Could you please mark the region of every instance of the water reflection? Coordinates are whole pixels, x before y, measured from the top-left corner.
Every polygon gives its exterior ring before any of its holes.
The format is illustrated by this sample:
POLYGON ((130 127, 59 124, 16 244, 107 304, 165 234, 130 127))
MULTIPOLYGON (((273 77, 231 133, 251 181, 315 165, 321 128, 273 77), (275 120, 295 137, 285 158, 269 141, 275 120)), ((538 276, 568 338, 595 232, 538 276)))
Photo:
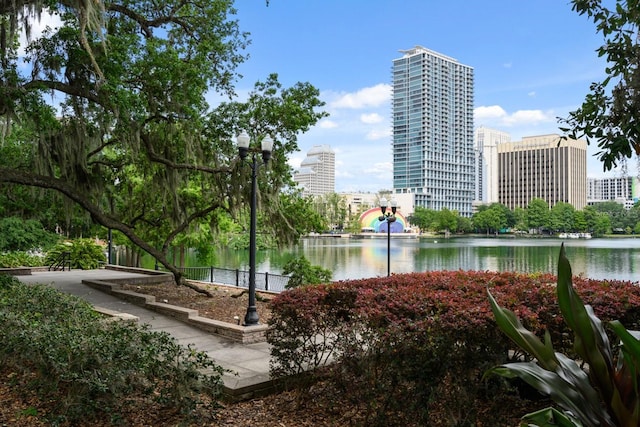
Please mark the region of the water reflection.
MULTIPOLYGON (((449 239, 391 239, 391 272, 396 273, 442 270, 516 271, 521 272, 546 272, 555 274, 557 270, 557 260, 561 243, 565 244, 567 255, 571 261, 573 273, 596 279, 640 280, 640 239, 601 239, 566 241, 555 239, 454 238, 449 239)), ((335 280, 382 276, 386 275, 387 259, 387 239, 372 239, 362 240, 333 238, 335 239, 306 239, 289 253, 293 255, 305 255, 313 264, 320 265, 333 271, 335 280)), ((273 273, 277 266, 272 263, 266 263, 262 266, 271 268, 273 273)))
MULTIPOLYGON (((557 261, 560 247, 563 242, 574 274, 596 279, 611 279, 640 281, 640 238, 573 240, 522 238, 500 238, 400 239, 391 237, 391 273, 399 273, 446 270, 508 271, 557 273, 557 261)), ((322 238, 304 239, 297 246, 283 250, 257 251, 257 271, 280 274, 285 263, 293 257, 303 255, 314 265, 319 265, 332 271, 334 280, 341 280, 385 276, 387 271, 387 237, 374 239, 322 238)), ((223 268, 248 269, 248 251, 219 249, 212 260, 205 261, 187 258, 187 265, 212 265, 223 268)), ((143 266, 152 269, 153 261, 148 261, 143 266)))

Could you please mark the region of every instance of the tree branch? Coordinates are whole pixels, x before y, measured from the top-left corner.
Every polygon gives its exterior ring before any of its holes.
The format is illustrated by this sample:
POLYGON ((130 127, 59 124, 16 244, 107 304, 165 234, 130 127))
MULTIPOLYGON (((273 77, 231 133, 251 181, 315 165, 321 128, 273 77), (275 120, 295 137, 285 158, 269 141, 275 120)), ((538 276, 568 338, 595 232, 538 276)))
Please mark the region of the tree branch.
POLYGON ((34 174, 15 170, 7 168, 0 168, 0 182, 5 182, 47 189, 55 190, 69 198, 90 214, 94 221, 105 227, 119 231, 125 235, 130 241, 154 257, 171 272, 173 273, 176 283, 184 285, 186 282, 181 272, 167 260, 164 254, 150 245, 139 237, 132 228, 120 222, 105 214, 101 209, 86 198, 72 186, 65 181, 54 177, 34 174))
POLYGON ((21 88, 26 90, 35 89, 41 89, 43 88, 60 91, 69 95, 83 98, 96 103, 100 103, 98 95, 81 87, 69 85, 61 82, 48 80, 33 80, 21 86, 21 88))
POLYGON ((157 163, 163 164, 172 169, 178 169, 191 170, 209 173, 212 174, 226 174, 231 172, 232 168, 227 166, 225 167, 212 168, 207 166, 187 163, 176 163, 159 155, 155 152, 154 148, 146 134, 141 134, 140 137, 145 146, 147 155, 150 160, 157 163))

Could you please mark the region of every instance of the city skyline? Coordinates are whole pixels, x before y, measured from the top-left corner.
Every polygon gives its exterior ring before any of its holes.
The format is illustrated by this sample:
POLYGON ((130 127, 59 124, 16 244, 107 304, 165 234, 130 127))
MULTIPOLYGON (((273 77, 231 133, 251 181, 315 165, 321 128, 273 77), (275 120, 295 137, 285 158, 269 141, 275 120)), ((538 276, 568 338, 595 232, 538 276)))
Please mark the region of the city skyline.
MULTIPOLYGON (((236 6, 241 28, 251 33, 252 43, 248 48, 249 60, 238 69, 245 78, 237 83, 238 95, 248 92, 257 80, 264 80, 269 73, 276 72, 285 87, 300 81, 309 82, 319 89, 330 116, 299 138, 300 151, 290 157, 290 164, 296 169, 312 145, 328 144, 336 151, 336 192, 362 191, 375 192, 392 187, 391 84, 392 61, 402 56, 401 51, 420 45, 448 56, 474 68, 475 76, 474 127, 484 126, 509 133, 512 141, 520 141, 525 137, 559 133, 557 117, 564 117, 582 103, 591 83, 603 79, 606 63, 594 52, 603 42, 590 19, 571 11, 571 3, 552 0, 529 3, 495 0, 488 2, 453 0, 449 2, 429 2, 410 0, 400 3, 380 0, 339 2, 335 0, 298 2, 274 1, 238 0, 236 6)), ((599 148, 592 142, 588 149, 588 177, 615 176, 603 173, 602 165, 593 155, 599 148)))
MULTIPOLYGON (((296 170, 313 145, 329 145, 336 151, 336 192, 375 192, 393 187, 391 109, 392 60, 402 57, 401 52, 419 45, 451 57, 474 68, 475 80, 474 128, 483 126, 509 133, 512 141, 519 141, 526 137, 559 133, 557 117, 565 117, 582 103, 591 83, 604 79, 606 63, 595 51, 604 41, 589 18, 573 12, 569 1, 543 0, 533 3, 493 0, 489 2, 405 0, 401 3, 382 0, 309 0, 302 2, 278 0, 236 0, 235 6, 241 30, 249 32, 252 42, 245 52, 250 58, 237 69, 243 78, 235 83, 239 101, 250 92, 257 81, 264 81, 270 73, 277 73, 284 88, 299 82, 308 82, 319 89, 329 116, 298 138, 299 151, 290 156, 289 163, 296 170)), ((599 150, 593 142, 588 148, 587 169, 589 178, 618 176, 617 172, 603 173, 602 163, 593 156, 599 150)), ((44 14, 42 21, 33 25, 32 34, 36 35, 47 25, 55 24, 56 19, 44 14)), ((212 94, 207 98, 214 107, 221 99, 212 94)), ((635 159, 631 159, 629 170, 635 170, 635 159)))

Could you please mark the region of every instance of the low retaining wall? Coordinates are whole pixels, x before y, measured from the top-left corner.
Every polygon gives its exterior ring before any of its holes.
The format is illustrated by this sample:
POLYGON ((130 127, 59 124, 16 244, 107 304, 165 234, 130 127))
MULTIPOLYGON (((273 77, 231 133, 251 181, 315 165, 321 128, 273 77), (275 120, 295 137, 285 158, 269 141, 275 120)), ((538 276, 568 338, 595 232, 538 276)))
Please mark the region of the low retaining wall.
MULTIPOLYGON (((199 316, 198 310, 157 302, 155 296, 148 295, 121 289, 121 284, 154 283, 161 285, 167 282, 167 278, 156 275, 148 278, 139 278, 147 280, 143 282, 135 282, 130 279, 126 279, 109 281, 83 280, 84 284, 117 297, 123 300, 172 317, 212 334, 213 334, 246 344, 266 341, 266 333, 269 328, 267 325, 245 326, 219 321, 199 316)), ((174 283, 171 275, 170 283, 174 283)), ((165 272, 160 274, 167 275, 165 272)))
POLYGON ((15 276, 22 275, 31 275, 32 273, 32 268, 30 267, 7 267, 5 268, 0 268, 0 274, 15 276))

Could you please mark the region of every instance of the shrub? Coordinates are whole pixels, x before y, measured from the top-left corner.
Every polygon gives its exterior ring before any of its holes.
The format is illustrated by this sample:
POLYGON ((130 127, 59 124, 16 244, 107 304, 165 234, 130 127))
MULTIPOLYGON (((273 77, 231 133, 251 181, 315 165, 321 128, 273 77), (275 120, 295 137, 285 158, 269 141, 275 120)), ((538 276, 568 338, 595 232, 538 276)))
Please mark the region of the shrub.
MULTIPOLYGON (((571 343, 567 338, 570 331, 557 313, 558 304, 555 292, 555 276, 548 274, 524 274, 508 272, 436 271, 318 285, 293 289, 282 293, 272 300, 272 316, 268 338, 272 346, 272 372, 275 376, 296 374, 321 365, 327 360, 336 361, 330 366, 335 384, 341 385, 344 393, 371 410, 367 422, 373 425, 465 425, 478 424, 498 426, 506 425, 509 409, 502 403, 514 396, 512 383, 494 376, 487 382, 482 381, 483 373, 491 367, 521 356, 510 352, 512 345, 496 326, 486 295, 487 286, 501 303, 519 315, 524 325, 539 335, 547 330, 563 351, 572 352, 571 343), (497 409, 489 413, 474 412, 480 406, 491 406, 497 409), (431 417, 430 412, 437 409, 440 420, 431 417)), ((640 289, 629 282, 592 280, 577 277, 576 284, 593 304, 594 310, 606 319, 625 318, 629 325, 639 325, 640 289)))
POLYGON ((40 254, 36 253, 19 251, 14 251, 16 252, 0 253, 0 267, 10 268, 15 267, 20 267, 22 266, 27 267, 40 266, 44 265, 44 256, 40 254))
POLYGON ((84 301, 74 296, 66 295, 44 285, 26 286, 14 279, 10 281, 0 276, 0 348, 0 364, 22 378, 24 386, 36 391, 38 395, 56 404, 48 416, 51 422, 74 424, 81 420, 118 418, 117 414, 126 412, 127 405, 143 405, 147 402, 153 402, 191 414, 203 403, 215 403, 221 392, 221 368, 214 364, 206 354, 181 346, 166 333, 158 333, 128 322, 106 322, 84 301))
POLYGON ((285 275, 290 275, 290 280, 287 282, 286 289, 289 289, 309 284, 315 284, 326 283, 330 281, 333 273, 330 270, 322 268, 321 266, 311 265, 310 261, 303 256, 292 258, 284 264, 282 274, 285 275))
POLYGON ((36 220, 26 220, 16 217, 8 217, 0 219, 0 252, 13 251, 26 251, 38 249, 46 249, 56 243, 59 239, 58 235, 45 230, 40 222, 36 220))
POLYGON ((45 263, 50 265, 61 259, 62 255, 66 252, 70 253, 71 268, 85 270, 98 268, 101 262, 106 262, 104 248, 91 239, 75 239, 77 240, 63 242, 57 245, 47 252, 45 263))

